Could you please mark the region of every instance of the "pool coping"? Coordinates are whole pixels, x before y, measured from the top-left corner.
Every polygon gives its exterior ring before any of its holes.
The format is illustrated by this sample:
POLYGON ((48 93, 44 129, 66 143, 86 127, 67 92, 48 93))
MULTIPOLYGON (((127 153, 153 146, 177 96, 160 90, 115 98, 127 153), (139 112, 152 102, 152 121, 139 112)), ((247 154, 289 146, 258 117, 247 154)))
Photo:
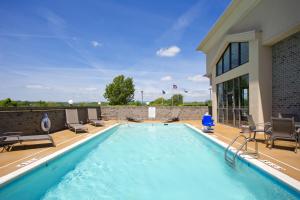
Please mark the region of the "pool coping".
POLYGON ((61 149, 42 158, 36 161, 25 166, 10 173, 1 177, 0 178, 0 189, 7 184, 31 171, 36 168, 45 163, 71 150, 88 141, 117 126, 121 124, 117 123, 115 124, 110 126, 104 129, 90 135, 85 138, 74 143, 61 149))
MULTIPOLYGON (((246 162, 247 162, 253 165, 267 174, 278 180, 300 193, 300 181, 297 180, 271 167, 248 155, 240 155, 243 153, 241 152, 237 154, 239 155, 238 156, 246 162)), ((225 149, 227 148, 228 144, 210 135, 204 133, 199 129, 190 124, 184 123, 187 126, 203 136, 214 142, 225 149)), ((232 153, 236 153, 236 148, 233 147, 229 149, 232 153)))

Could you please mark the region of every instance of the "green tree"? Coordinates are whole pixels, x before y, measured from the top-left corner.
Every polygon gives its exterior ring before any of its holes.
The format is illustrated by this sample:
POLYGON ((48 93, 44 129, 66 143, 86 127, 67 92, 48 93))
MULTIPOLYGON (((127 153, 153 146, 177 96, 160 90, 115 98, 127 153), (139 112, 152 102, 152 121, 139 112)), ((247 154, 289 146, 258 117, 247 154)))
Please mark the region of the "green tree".
POLYGON ((5 107, 13 106, 17 106, 17 102, 14 101, 9 98, 7 98, 0 101, 0 106, 5 107))
POLYGON ((172 101, 174 106, 182 105, 183 103, 183 95, 179 94, 175 94, 171 97, 171 101, 172 101))
POLYGON ((157 105, 166 105, 167 104, 167 100, 162 97, 155 99, 154 101, 150 102, 150 105, 154 106, 157 105))
POLYGON ((106 86, 104 97, 108 100, 110 105, 125 105, 132 101, 133 101, 135 89, 134 88, 133 79, 131 78, 125 78, 125 76, 123 75, 119 75, 113 79, 113 82, 107 85, 106 86))

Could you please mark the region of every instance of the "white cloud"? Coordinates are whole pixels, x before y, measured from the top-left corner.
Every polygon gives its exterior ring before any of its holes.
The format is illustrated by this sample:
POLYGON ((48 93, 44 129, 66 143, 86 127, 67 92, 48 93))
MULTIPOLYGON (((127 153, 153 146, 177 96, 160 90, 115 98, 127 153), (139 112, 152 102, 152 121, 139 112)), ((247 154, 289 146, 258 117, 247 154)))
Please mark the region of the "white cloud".
POLYGON ((209 79, 201 75, 197 75, 193 76, 189 76, 187 79, 194 82, 208 82, 209 80, 209 79))
POLYGON ((25 87, 29 89, 49 89, 51 88, 46 86, 40 85, 34 84, 36 85, 32 84, 34 85, 26 85, 25 87))
POLYGON ((86 87, 88 88, 84 88, 84 90, 89 91, 96 91, 98 89, 95 87, 86 87))
POLYGON ((189 92, 184 95, 187 96, 195 98, 202 98, 200 99, 205 100, 209 99, 209 90, 190 90, 192 91, 187 91, 189 92))
POLYGON ((103 45, 97 41, 91 41, 91 45, 94 47, 99 47, 103 45))
POLYGON ((158 56, 163 57, 173 57, 177 55, 181 50, 179 47, 175 46, 169 46, 171 47, 163 48, 159 49, 156 53, 158 56))
POLYGON ((161 81, 170 81, 174 79, 170 76, 165 76, 161 78, 161 81))

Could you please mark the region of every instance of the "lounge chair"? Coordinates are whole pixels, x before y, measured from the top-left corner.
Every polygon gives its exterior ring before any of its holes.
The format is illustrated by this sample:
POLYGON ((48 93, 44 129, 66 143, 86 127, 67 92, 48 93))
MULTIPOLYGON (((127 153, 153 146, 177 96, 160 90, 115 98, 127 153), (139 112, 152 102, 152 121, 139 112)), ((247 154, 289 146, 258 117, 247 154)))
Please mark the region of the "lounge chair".
POLYGON ((172 110, 171 113, 171 117, 169 118, 165 121, 162 123, 170 123, 174 122, 179 121, 179 117, 180 111, 179 109, 174 109, 176 110, 172 110))
POLYGON ((83 131, 87 132, 88 130, 88 128, 83 125, 83 122, 79 121, 78 117, 78 113, 77 109, 67 109, 65 110, 66 116, 66 124, 67 126, 70 130, 74 130, 76 134, 79 131, 83 131))
POLYGON ((103 120, 99 120, 97 116, 97 110, 94 108, 88 108, 88 120, 92 125, 97 126, 104 126, 104 124, 103 120))
POLYGON ((266 142, 266 134, 268 134, 268 131, 269 133, 271 127, 271 123, 270 122, 262 123, 255 123, 253 119, 252 115, 249 115, 247 116, 248 126, 242 126, 242 131, 241 131, 242 133, 245 132, 245 128, 249 130, 249 131, 254 133, 253 138, 254 139, 256 139, 256 133, 264 133, 264 137, 266 142))
POLYGON ((271 121, 271 125, 272 127, 270 132, 268 141, 267 146, 270 145, 270 148, 272 148, 275 140, 282 140, 295 141, 295 152, 297 152, 298 143, 299 139, 299 136, 295 129, 295 125, 294 118, 273 118, 272 116, 271 121))
POLYGON ((126 116, 126 120, 131 122, 135 122, 138 123, 143 121, 141 118, 133 117, 134 115, 131 109, 129 112, 129 116, 126 116))
POLYGON ((126 119, 128 121, 133 122, 137 122, 138 123, 144 121, 141 119, 127 116, 126 119))
POLYGON ((7 133, 2 133, 0 137, 0 145, 3 149, 2 148, 2 152, 5 150, 10 151, 15 144, 30 141, 40 141, 49 140, 55 148, 56 145, 52 137, 48 134, 38 135, 22 135, 21 136, 22 132, 5 132, 7 133))

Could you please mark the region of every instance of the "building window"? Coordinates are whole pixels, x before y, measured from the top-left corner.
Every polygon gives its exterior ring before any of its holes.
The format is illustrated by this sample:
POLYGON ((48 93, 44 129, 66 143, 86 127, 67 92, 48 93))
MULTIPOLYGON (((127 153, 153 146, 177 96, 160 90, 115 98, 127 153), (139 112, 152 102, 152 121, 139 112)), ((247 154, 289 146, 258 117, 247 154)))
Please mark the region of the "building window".
POLYGON ((247 42, 232 42, 234 43, 230 43, 219 60, 216 66, 216 76, 218 76, 239 66, 248 62, 249 62, 249 43, 247 42))
POLYGON ((249 112, 249 75, 247 74, 242 76, 217 84, 217 114, 219 122, 231 125, 238 127, 243 124, 247 123, 247 116, 249 112))
POLYGON ((227 48, 227 49, 224 54, 223 57, 223 73, 224 73, 230 70, 230 48, 227 48))
POLYGON ((231 43, 231 68, 234 68, 238 66, 239 64, 239 43, 231 43))
POLYGON ((222 64, 223 60, 222 57, 217 64, 217 76, 222 74, 223 73, 222 70, 223 62, 222 64))
POLYGON ((249 46, 248 42, 244 42, 240 43, 240 61, 241 59, 240 64, 242 64, 247 63, 249 60, 249 46))

